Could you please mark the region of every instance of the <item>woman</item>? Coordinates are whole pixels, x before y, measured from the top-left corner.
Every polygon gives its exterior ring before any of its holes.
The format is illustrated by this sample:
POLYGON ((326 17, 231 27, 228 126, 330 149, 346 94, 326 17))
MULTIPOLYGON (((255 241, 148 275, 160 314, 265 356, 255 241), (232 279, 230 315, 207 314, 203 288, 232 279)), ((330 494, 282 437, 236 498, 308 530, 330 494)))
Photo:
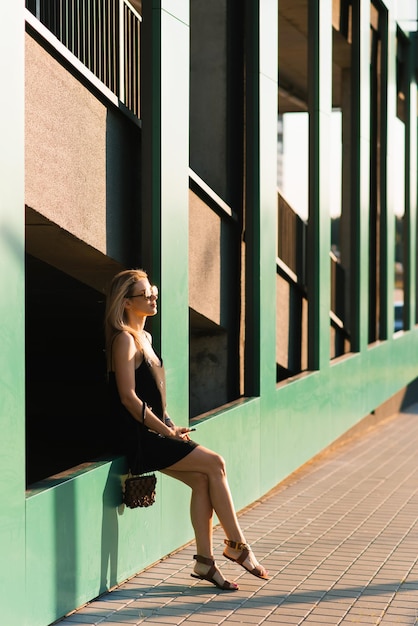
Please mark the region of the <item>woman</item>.
POLYGON ((191 519, 195 534, 197 553, 193 576, 208 581, 221 589, 233 591, 238 589, 237 583, 226 581, 214 562, 212 544, 212 518, 215 511, 226 535, 224 556, 259 578, 268 579, 268 572, 258 563, 241 530, 234 508, 227 480, 224 462, 219 455, 190 440, 190 428, 176 426, 167 414, 165 400, 165 380, 162 362, 153 349, 151 336, 144 328, 147 317, 154 316, 157 312, 158 290, 150 285, 147 275, 143 270, 126 270, 116 275, 111 283, 106 306, 106 338, 109 378, 115 416, 118 422, 123 452, 127 455, 129 466, 133 474, 157 469, 191 487, 191 519), (138 458, 138 437, 141 444, 138 458))

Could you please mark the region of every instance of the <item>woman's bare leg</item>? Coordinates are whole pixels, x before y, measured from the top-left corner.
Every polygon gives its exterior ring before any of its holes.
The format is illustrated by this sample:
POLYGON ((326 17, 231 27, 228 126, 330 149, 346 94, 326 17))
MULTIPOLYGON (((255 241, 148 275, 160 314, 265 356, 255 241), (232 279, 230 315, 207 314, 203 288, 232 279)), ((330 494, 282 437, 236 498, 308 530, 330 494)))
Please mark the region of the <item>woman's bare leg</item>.
POLYGON ((166 470, 178 473, 187 472, 198 472, 203 474, 207 477, 208 483, 208 491, 211 504, 217 515, 227 537, 232 538, 236 541, 245 543, 245 538, 239 525, 227 479, 224 461, 219 455, 206 448, 199 446, 181 460, 166 470))
POLYGON ((181 481, 187 485, 192 489, 190 508, 191 521, 195 533, 197 553, 209 557, 213 555, 212 533, 213 509, 209 494, 207 475, 197 472, 181 472, 168 469, 163 471, 166 475, 181 481))
MULTIPOLYGON (((203 446, 199 446, 181 460, 168 469, 177 473, 188 472, 199 472, 207 476, 210 502, 218 517, 228 539, 239 544, 246 544, 245 538, 238 521, 228 483, 224 461, 219 455, 203 446)), ((258 563, 250 549, 242 567, 250 571, 258 567, 258 574, 265 578, 268 574, 258 563)), ((242 555, 245 548, 226 546, 224 554, 233 560, 237 560, 242 555)))
MULTIPOLYGON (((212 537, 213 535, 213 509, 209 493, 209 482, 207 477, 204 473, 196 472, 178 471, 170 469, 166 469, 161 471, 171 477, 181 481, 190 487, 192 490, 190 510, 192 523, 195 535, 197 554, 202 557, 212 560, 214 566, 213 547, 212 537)), ((213 582, 214 580, 218 586, 233 590, 239 587, 235 584, 225 580, 217 567, 216 570, 211 576, 213 582)), ((205 578, 213 566, 197 561, 194 567, 195 573, 205 578)))

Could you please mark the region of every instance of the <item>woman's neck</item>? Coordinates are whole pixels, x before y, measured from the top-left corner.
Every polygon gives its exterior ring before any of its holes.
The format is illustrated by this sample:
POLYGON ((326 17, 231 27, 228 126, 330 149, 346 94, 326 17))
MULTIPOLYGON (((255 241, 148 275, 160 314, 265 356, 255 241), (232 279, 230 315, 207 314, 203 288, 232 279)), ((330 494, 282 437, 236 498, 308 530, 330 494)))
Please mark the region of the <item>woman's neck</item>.
POLYGON ((136 332, 141 335, 144 331, 145 323, 146 319, 145 316, 143 317, 128 315, 128 323, 131 328, 136 332))

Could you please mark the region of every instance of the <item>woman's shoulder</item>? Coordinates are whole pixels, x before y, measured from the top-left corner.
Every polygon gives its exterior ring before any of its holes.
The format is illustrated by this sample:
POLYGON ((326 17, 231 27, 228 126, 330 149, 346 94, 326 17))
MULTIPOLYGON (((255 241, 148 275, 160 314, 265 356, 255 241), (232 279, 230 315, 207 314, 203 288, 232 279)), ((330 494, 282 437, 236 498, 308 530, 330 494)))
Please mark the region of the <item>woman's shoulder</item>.
POLYGON ((114 337, 113 342, 113 351, 120 351, 129 350, 135 347, 135 341, 133 336, 128 331, 122 330, 114 337))

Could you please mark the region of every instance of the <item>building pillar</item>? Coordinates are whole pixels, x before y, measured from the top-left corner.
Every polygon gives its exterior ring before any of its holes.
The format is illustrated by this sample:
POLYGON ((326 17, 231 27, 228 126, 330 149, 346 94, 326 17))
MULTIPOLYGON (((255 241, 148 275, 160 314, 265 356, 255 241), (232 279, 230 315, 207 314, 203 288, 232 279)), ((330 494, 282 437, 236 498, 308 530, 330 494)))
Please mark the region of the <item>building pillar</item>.
POLYGON ((188 319, 188 214, 189 164, 189 2, 185 0, 148 0, 143 3, 143 30, 141 75, 142 153, 142 221, 143 225, 142 242, 142 264, 149 273, 150 279, 160 287, 159 313, 153 324, 153 332, 157 349, 163 353, 166 369, 169 410, 177 424, 184 425, 188 423, 188 319))
POLYGON ((0 6, 0 77, 3 90, 0 107, 0 130, 2 157, 0 172, 0 248, 1 252, 0 293, 1 346, 0 357, 0 433, 0 552, 2 565, 0 569, 0 622, 9 626, 21 626, 26 623, 25 618, 25 362, 24 341, 25 337, 24 314, 24 2, 2 2, 0 6))
POLYGON ((312 0, 309 4, 309 33, 308 37, 309 55, 308 67, 309 77, 309 210, 308 233, 308 326, 309 330, 308 343, 308 365, 310 370, 318 370, 329 365, 330 357, 330 300, 331 296, 330 253, 331 244, 330 233, 330 202, 329 179, 330 173, 329 142, 331 119, 332 95, 332 4, 330 0, 312 0))

